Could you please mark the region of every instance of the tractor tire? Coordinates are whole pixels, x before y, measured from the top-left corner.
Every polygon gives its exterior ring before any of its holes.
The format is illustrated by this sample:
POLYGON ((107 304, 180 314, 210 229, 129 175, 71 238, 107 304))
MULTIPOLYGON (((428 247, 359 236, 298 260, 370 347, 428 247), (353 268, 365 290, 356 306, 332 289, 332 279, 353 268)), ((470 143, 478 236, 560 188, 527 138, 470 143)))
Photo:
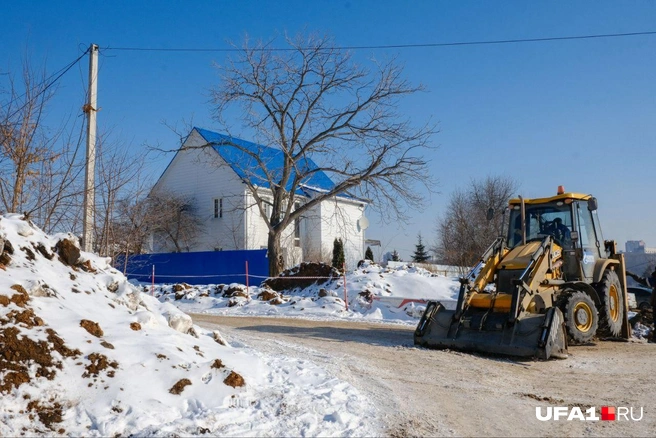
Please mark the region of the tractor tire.
POLYGON ((590 296, 583 292, 570 290, 564 294, 560 302, 560 307, 564 315, 566 330, 572 343, 577 344, 582 344, 589 343, 593 338, 597 331, 599 321, 597 309, 594 302, 590 296))
POLYGON ((621 337, 625 309, 624 304, 623 290, 616 272, 612 270, 606 270, 598 287, 598 291, 601 302, 599 313, 599 334, 603 337, 621 337))

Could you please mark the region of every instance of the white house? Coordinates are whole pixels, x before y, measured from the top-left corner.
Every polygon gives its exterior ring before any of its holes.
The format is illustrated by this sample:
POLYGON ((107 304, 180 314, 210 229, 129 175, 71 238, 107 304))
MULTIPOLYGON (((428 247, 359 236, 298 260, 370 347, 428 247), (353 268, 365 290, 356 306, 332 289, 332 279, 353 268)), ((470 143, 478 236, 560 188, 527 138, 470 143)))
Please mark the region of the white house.
MULTIPOLYGON (((263 172, 254 167, 252 172, 246 172, 244 164, 245 156, 244 150, 251 152, 275 171, 276 163, 282 163, 283 152, 276 148, 260 145, 198 128, 194 128, 160 177, 153 189, 153 193, 163 194, 170 193, 191 199, 203 225, 201 235, 188 246, 190 251, 202 251, 244 249, 259 249, 267 247, 268 229, 256 204, 249 187, 245 182, 247 177, 257 189, 259 195, 265 197, 270 193, 266 179, 259 174, 263 172), (226 145, 228 141, 241 147, 226 145)), ((364 213, 367 202, 347 195, 339 195, 316 205, 285 231, 282 238, 283 256, 287 267, 303 261, 331 261, 334 238, 340 238, 344 241, 345 256, 348 267, 353 267, 364 255, 365 230, 367 223, 364 213)), ((319 193, 332 189, 335 185, 325 173, 316 171, 302 187, 302 191, 295 194, 295 203, 302 203, 319 193)), ((172 244, 160 236, 151 236, 151 252, 173 252, 172 244)), ((311 160, 307 160, 307 165, 317 167, 311 160)))

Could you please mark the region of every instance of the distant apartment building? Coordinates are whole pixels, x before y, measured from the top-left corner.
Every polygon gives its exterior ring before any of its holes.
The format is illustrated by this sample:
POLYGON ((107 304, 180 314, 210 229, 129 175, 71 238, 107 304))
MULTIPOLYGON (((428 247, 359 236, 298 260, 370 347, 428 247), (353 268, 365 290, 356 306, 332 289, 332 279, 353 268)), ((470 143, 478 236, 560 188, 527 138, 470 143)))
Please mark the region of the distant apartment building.
MULTIPOLYGON (((625 241, 625 252, 624 256, 625 260, 626 270, 640 276, 648 276, 653 270, 656 265, 656 248, 652 248, 646 247, 645 242, 641 240, 625 241)), ((627 278, 629 286, 633 286, 637 285, 633 279, 627 278)))
POLYGON ((641 240, 640 241, 636 240, 626 241, 625 246, 625 252, 628 253, 652 254, 656 254, 656 248, 646 247, 645 242, 641 240))

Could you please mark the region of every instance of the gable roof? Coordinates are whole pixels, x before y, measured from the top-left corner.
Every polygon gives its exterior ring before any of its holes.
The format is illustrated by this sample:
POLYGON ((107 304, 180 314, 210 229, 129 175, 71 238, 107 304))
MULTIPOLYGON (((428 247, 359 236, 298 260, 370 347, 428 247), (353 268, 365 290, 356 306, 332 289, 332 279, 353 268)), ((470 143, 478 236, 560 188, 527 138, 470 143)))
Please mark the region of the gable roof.
MULTIPOLYGON (((284 154, 280 149, 251 142, 200 128, 193 127, 199 134, 222 158, 241 179, 247 181, 256 186, 270 188, 270 184, 264 171, 255 157, 250 154, 256 155, 273 176, 274 182, 279 179, 282 173, 284 161, 284 154)), ((334 182, 322 171, 315 171, 302 181, 298 190, 297 194, 309 195, 313 192, 324 192, 332 190, 335 186, 334 182)), ((310 158, 302 158, 297 162, 297 166, 302 173, 318 169, 317 165, 310 158)), ((293 168, 286 189, 290 190, 295 173, 293 168)), ((342 193, 339 197, 350 199, 355 199, 342 193)))

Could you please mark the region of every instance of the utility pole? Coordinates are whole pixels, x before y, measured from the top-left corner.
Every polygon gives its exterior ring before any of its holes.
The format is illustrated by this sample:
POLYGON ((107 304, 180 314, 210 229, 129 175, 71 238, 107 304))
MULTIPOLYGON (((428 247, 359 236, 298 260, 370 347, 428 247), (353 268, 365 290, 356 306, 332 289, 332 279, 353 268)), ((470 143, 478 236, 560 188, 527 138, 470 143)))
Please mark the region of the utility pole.
POLYGON ((82 250, 90 252, 93 251, 94 211, 95 211, 95 168, 96 126, 97 100, 98 58, 99 47, 95 44, 91 44, 89 51, 89 71, 88 102, 84 105, 83 110, 87 115, 86 159, 86 170, 84 204, 83 237, 82 246, 82 250))

